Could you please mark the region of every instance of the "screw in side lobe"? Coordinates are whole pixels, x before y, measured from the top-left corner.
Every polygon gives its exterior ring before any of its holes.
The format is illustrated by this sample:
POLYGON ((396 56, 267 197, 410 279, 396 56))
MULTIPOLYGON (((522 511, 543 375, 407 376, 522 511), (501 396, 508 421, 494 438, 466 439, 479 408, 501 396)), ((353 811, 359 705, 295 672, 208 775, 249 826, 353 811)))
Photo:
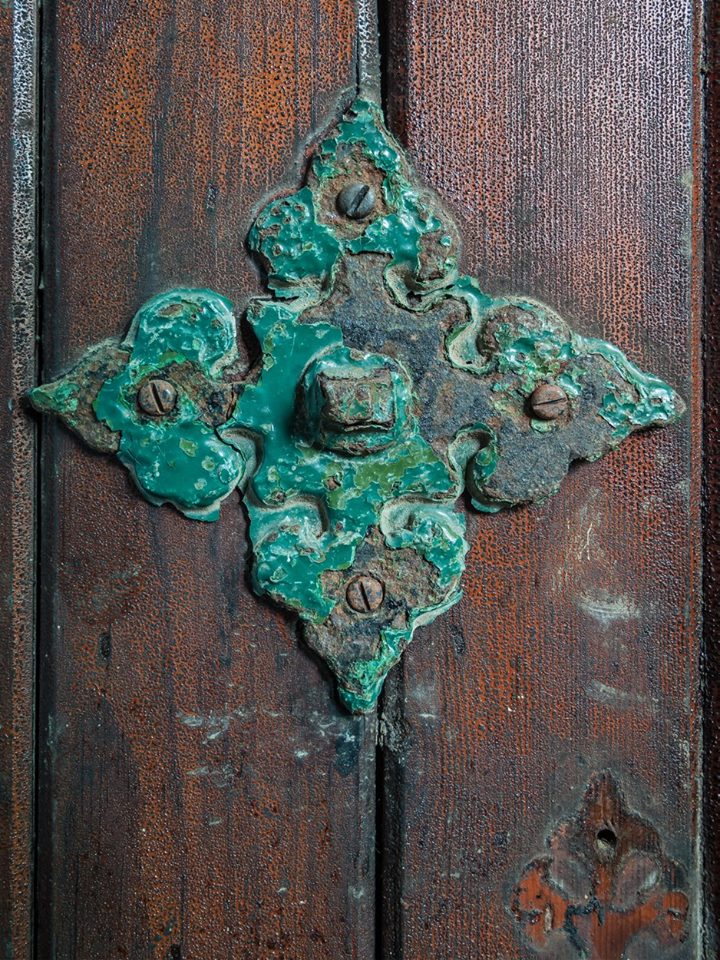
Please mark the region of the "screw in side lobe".
POLYGON ((373 613, 383 604, 385 589, 383 582, 369 574, 361 574, 350 581, 347 586, 346 597, 348 605, 358 613, 373 613))

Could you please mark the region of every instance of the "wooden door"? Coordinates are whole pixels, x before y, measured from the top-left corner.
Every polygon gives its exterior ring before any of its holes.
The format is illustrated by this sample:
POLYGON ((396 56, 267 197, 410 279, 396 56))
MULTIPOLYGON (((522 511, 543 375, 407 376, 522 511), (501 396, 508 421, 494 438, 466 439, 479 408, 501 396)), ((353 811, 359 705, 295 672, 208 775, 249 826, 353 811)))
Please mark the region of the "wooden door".
MULTIPOLYGON (((713 358, 712 295, 702 316, 704 192, 703 148, 717 168, 712 123, 703 136, 703 77, 716 66, 700 0, 412 1, 379 4, 379 60, 374 56, 374 11, 369 0, 202 0, 50 0, 1 2, 3 146, 2 363, 10 401, 2 406, 2 671, 0 675, 0 945, 12 960, 381 960, 516 960, 533 957, 613 959, 716 956, 712 843, 703 844, 703 823, 715 817, 714 687, 709 684, 703 749, 702 640, 703 324, 713 358), (338 702, 331 672, 301 639, 296 616, 253 591, 247 513, 235 495, 211 524, 145 501, 117 461, 89 450, 57 420, 32 414, 23 394, 69 369, 92 344, 123 336, 140 305, 166 290, 189 287, 218 291, 233 303, 237 317, 268 285, 245 240, 265 202, 299 189, 314 146, 354 99, 358 84, 378 100, 420 183, 435 191, 462 236, 461 271, 494 297, 531 298, 552 306, 580 335, 612 341, 634 362, 670 383, 687 405, 678 423, 637 434, 599 461, 574 465, 554 498, 495 513, 476 513, 460 498, 468 546, 460 602, 424 627, 389 674, 377 709, 353 715, 338 702)), ((705 568, 711 629, 716 540, 710 508, 705 568)), ((239 364, 252 368, 259 352, 242 321, 239 364)), ((707 477, 712 491, 714 397, 709 395, 707 477)), ((705 239, 711 293, 717 240, 711 228, 705 239)), ((709 86, 709 118, 717 111, 715 86, 709 86)), ((717 667, 708 630, 705 662, 717 667)))

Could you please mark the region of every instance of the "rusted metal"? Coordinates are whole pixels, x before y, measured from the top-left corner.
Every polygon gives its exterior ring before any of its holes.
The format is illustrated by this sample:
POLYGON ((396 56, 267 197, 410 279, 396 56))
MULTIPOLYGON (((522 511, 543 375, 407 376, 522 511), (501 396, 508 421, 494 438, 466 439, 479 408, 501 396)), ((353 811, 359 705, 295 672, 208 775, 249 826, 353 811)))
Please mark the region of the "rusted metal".
POLYGON ((634 941, 641 937, 654 941, 657 956, 665 956, 664 948, 674 948, 688 937, 689 900, 685 890, 685 870, 663 853, 661 837, 653 826, 629 810, 614 778, 607 772, 591 781, 578 814, 559 826, 548 840, 550 854, 533 861, 526 869, 515 890, 511 907, 528 940, 538 950, 556 957, 568 942, 578 956, 596 960, 623 960, 634 941))
POLYGON ((346 185, 337 196, 337 205, 340 212, 351 219, 358 220, 366 218, 373 211, 376 201, 375 189, 367 184, 357 182, 346 185))
POLYGON ((563 415, 568 409, 568 397, 564 390, 556 384, 540 384, 529 397, 529 404, 531 415, 541 420, 552 421, 563 415))
POLYGON ((0 5, 0 243, 3 253, 0 265, 0 381, 2 388, 0 411, 0 661, 0 953, 15 960, 28 960, 37 955, 34 945, 34 882, 37 857, 34 848, 36 805, 36 711, 37 501, 36 471, 38 462, 37 428, 20 398, 36 379, 38 256, 37 204, 38 200, 38 4, 33 0, 8 0, 0 5))
MULTIPOLYGON (((418 623, 429 623, 458 602, 465 555, 464 520, 453 504, 466 489, 475 508, 489 513, 554 495, 573 461, 598 459, 636 430, 678 419, 684 403, 663 380, 639 370, 613 344, 576 334, 553 310, 529 298, 489 296, 474 278, 460 274, 458 231, 435 197, 417 183, 398 143, 386 130, 378 104, 358 99, 316 148, 304 186, 292 195, 270 201, 251 228, 248 243, 264 264, 273 298, 252 301, 246 316, 263 351, 260 365, 236 381, 236 321, 228 300, 208 290, 181 289, 158 295, 140 308, 122 345, 127 361, 97 389, 97 357, 114 356, 112 346, 98 346, 69 375, 30 394, 39 409, 57 411, 70 426, 89 434, 85 413, 92 410, 102 428, 119 434, 118 455, 151 503, 170 502, 191 519, 217 520, 220 504, 236 488, 248 493, 255 588, 301 616, 310 644, 333 666, 342 703, 355 712, 374 708, 386 676, 412 638, 418 623), (371 543, 395 587, 376 619, 376 637, 358 645, 356 626, 333 614, 339 599, 332 574, 355 575, 362 545, 371 543), (219 397, 217 418, 208 416, 206 396, 219 397), (187 384, 174 374, 190 370, 187 384)), ((358 596, 354 612, 377 612, 358 596)))
POLYGON ((142 411, 151 416, 165 416, 172 412, 177 402, 177 390, 174 384, 168 380, 153 377, 142 383, 138 391, 137 398, 138 404, 142 411))
POLYGON ((129 360, 129 353, 122 348, 118 340, 110 339, 89 350, 66 376, 32 391, 32 405, 42 412, 54 412, 71 429, 77 433, 90 447, 100 452, 115 453, 119 450, 120 435, 95 415, 94 406, 98 393, 105 382, 123 369, 129 360))
POLYGON ((367 574, 362 574, 352 579, 349 583, 346 590, 346 598, 350 607, 357 612, 364 613, 372 613, 379 609, 383 602, 385 591, 384 583, 377 578, 367 574))

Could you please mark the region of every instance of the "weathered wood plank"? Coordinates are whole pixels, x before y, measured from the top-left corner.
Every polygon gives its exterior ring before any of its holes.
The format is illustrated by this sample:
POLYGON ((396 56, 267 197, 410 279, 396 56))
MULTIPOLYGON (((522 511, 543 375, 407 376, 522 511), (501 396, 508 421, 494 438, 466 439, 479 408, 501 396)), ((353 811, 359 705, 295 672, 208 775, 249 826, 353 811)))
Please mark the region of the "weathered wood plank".
MULTIPOLYGON (((421 175, 440 192, 456 215, 465 237, 464 265, 491 293, 527 293, 555 306, 577 329, 615 341, 643 367, 656 370, 678 387, 691 406, 681 426, 635 438, 602 462, 572 471, 558 496, 542 507, 468 519, 471 542, 463 604, 418 635, 386 697, 386 834, 399 844, 384 868, 386 957, 487 958, 530 956, 509 905, 524 866, 542 853, 551 830, 577 810, 592 774, 611 769, 631 805, 657 828, 666 853, 688 868, 692 912, 680 956, 696 958, 699 903, 696 872, 699 653, 700 343, 697 255, 698 83, 699 5, 688 0, 654 3, 535 2, 502 4, 471 1, 408 0, 389 6, 389 122, 406 143, 421 175)), ((553 958, 578 955, 560 933, 548 952, 553 958)), ((636 944, 637 957, 659 955, 650 941, 636 944)), ((608 933, 598 956, 615 957, 608 933)))
MULTIPOLYGON (((374 722, 349 717, 336 708, 329 680, 298 643, 291 619, 253 597, 247 584, 245 519, 237 498, 226 501, 218 524, 197 523, 143 501, 117 463, 94 456, 64 431, 47 424, 43 477, 42 734, 44 746, 40 815, 39 955, 86 960, 113 957, 213 960, 224 958, 369 958, 373 952, 374 722)), ((176 285, 207 286, 231 297, 238 309, 262 287, 242 245, 255 208, 267 191, 297 178, 304 140, 355 79, 353 3, 348 0, 263 0, 253 4, 118 0, 57 0, 46 13, 48 131, 46 229, 47 314, 44 376, 56 375, 94 341, 123 333, 135 309, 150 295, 176 285)))
POLYGON ((34 498, 35 450, 34 424, 21 402, 22 393, 34 382, 36 339, 36 3, 18 0, 0 5, 0 244, 4 253, 0 265, 0 381, 4 387, 0 411, 0 671, 0 952, 17 960, 29 960, 32 954, 33 777, 34 765, 34 683, 35 557, 34 498))
POLYGON ((706 889, 705 926, 705 956, 716 957, 720 948, 720 761, 720 577, 720 447, 718 440, 720 429, 720 44, 720 4, 711 1, 707 6, 705 61, 707 72, 705 131, 706 151, 704 246, 705 290, 705 322, 704 333, 705 367, 704 451, 705 459, 704 626, 705 699, 703 732, 706 757, 704 772, 704 821, 703 878, 706 889))

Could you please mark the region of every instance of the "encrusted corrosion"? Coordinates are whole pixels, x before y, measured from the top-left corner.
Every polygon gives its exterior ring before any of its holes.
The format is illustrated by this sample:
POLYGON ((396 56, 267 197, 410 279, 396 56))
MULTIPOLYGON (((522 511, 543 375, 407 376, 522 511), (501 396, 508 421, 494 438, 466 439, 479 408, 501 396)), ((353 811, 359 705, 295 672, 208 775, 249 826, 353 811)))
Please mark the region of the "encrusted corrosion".
POLYGON ((387 674, 419 625, 430 622, 458 600, 465 553, 464 520, 454 504, 465 489, 475 509, 491 512, 554 495, 573 460, 596 460, 636 429, 675 420, 684 406, 670 386, 637 368, 611 344, 577 335, 550 309, 527 298, 493 298, 458 270, 459 239, 454 225, 429 191, 416 185, 399 146, 386 130, 377 104, 357 99, 335 130, 317 146, 302 189, 268 204, 252 228, 248 242, 266 269, 271 298, 251 301, 246 315, 263 352, 259 366, 243 376, 237 366, 236 326, 229 302, 208 290, 172 290, 143 305, 123 342, 107 341, 90 350, 69 375, 30 392, 36 408, 55 412, 95 449, 118 454, 148 501, 170 504, 193 519, 215 520, 222 500, 235 488, 244 493, 253 547, 252 583, 256 591, 299 613, 307 641, 334 669, 342 701, 354 712, 373 708, 387 674))

